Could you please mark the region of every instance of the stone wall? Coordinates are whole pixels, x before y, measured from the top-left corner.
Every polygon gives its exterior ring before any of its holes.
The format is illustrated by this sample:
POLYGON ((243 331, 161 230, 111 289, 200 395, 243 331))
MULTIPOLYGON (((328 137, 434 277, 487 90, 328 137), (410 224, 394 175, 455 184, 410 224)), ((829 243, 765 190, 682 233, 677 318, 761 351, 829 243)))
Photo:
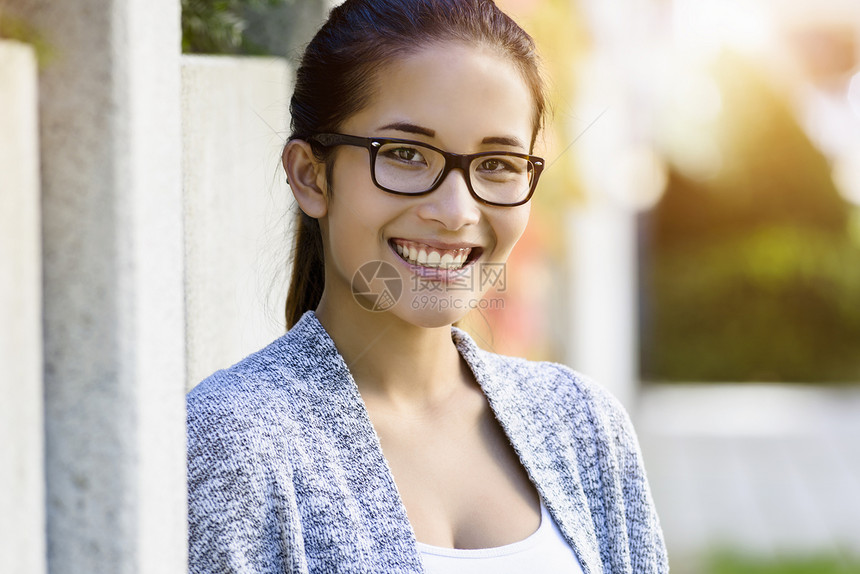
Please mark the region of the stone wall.
POLYGON ((185 376, 179 61, 179 2, 175 0, 77 0, 70 2, 14 0, 5 4, 3 12, 39 30, 52 55, 39 74, 39 109, 41 173, 43 363, 47 566, 51 573, 176 573, 185 571, 186 543, 184 417, 185 376))
POLYGON ((241 58, 184 56, 182 66, 183 168, 184 193, 187 377, 189 388, 217 369, 227 367, 285 332, 284 305, 286 297, 287 263, 290 246, 288 223, 292 195, 286 183, 280 157, 287 133, 291 75, 285 61, 273 58, 241 58))
POLYGON ((17 573, 162 574, 186 572, 185 392, 192 382, 258 348, 283 332, 284 275, 288 251, 288 190, 278 168, 285 128, 290 74, 285 62, 272 59, 189 58, 181 63, 178 1, 77 0, 70 2, 11 0, 3 12, 39 30, 52 54, 37 74, 32 49, 6 41, 0 47, 0 310, 4 324, 0 337, 0 570, 17 573))
POLYGON ((40 573, 45 571, 44 448, 42 383, 42 317, 40 209, 36 60, 32 49, 24 44, 5 41, 0 43, 0 152, 0 328, 0 468, 0 560, 4 572, 40 573))

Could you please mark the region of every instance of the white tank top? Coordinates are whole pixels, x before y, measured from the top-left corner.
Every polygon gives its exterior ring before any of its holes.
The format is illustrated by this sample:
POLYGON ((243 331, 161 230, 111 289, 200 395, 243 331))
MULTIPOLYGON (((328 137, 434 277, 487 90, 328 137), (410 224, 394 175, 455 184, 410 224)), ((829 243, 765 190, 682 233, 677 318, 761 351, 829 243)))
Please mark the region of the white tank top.
POLYGON ((539 572, 543 574, 583 574, 582 569, 575 554, 563 537, 557 526, 541 500, 541 522, 538 530, 524 540, 500 547, 480 549, 456 549, 432 546, 418 542, 418 546, 427 574, 521 574, 525 572, 539 572))

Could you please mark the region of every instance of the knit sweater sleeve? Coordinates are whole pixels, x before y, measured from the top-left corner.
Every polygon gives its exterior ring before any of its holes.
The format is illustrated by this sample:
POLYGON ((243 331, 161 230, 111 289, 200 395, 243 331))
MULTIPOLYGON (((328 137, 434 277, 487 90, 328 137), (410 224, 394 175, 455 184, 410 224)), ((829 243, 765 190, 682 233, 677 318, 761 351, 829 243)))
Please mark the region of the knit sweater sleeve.
POLYGON ((218 373, 189 394, 187 401, 189 552, 189 574, 259 574, 300 572, 301 538, 292 483, 281 432, 277 432, 254 415, 254 404, 225 385, 219 385, 218 373))
POLYGON ((623 505, 623 530, 625 535, 616 537, 616 543, 626 540, 629 563, 623 570, 635 573, 666 573, 669 569, 665 544, 647 478, 640 448, 634 428, 627 412, 613 396, 601 389, 595 401, 601 405, 601 417, 605 417, 606 428, 611 446, 611 451, 605 459, 605 464, 618 467, 613 469, 618 480, 614 488, 619 488, 623 505))

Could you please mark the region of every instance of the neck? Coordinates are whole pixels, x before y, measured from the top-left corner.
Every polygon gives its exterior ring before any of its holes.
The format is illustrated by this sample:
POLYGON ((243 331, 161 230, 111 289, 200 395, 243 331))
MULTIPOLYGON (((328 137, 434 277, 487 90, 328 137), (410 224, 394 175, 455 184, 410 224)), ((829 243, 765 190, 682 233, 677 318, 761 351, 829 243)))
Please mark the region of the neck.
POLYGON ((365 400, 384 401, 404 406, 432 403, 445 398, 462 385, 465 367, 453 342, 449 325, 436 328, 424 328, 405 322, 391 313, 372 313, 351 305, 339 307, 336 311, 322 300, 316 312, 317 317, 332 339, 343 357, 365 400))

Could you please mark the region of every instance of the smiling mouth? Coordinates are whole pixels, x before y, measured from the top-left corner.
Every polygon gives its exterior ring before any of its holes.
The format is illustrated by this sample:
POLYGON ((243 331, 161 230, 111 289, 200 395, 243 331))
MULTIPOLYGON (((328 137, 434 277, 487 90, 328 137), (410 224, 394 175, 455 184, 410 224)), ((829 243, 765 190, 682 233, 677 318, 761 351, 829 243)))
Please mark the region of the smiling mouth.
POLYGON ((399 239, 393 239, 390 243, 395 252, 406 262, 410 265, 432 269, 445 270, 458 270, 468 265, 480 255, 482 248, 478 247, 467 247, 455 249, 439 249, 425 244, 399 239))

